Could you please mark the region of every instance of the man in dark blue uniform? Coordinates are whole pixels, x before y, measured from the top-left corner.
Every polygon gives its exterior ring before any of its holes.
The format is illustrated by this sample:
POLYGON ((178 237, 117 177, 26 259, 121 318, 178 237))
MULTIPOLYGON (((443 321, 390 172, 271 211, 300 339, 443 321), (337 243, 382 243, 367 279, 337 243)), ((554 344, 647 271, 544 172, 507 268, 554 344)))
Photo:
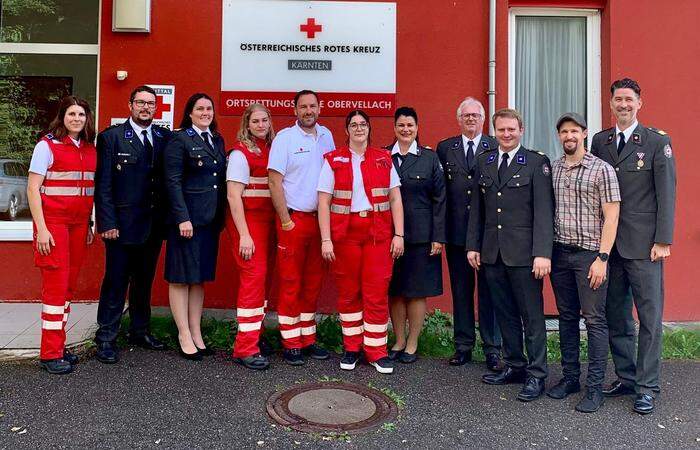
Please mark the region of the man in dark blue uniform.
POLYGON ((128 289, 130 321, 129 343, 153 350, 162 350, 166 347, 149 333, 151 288, 164 236, 163 223, 166 209, 162 175, 162 152, 171 133, 168 129, 152 124, 156 106, 156 92, 149 86, 139 86, 132 91, 129 101, 130 118, 122 124, 109 127, 97 137, 98 158, 95 183, 95 197, 97 229, 105 243, 106 262, 97 315, 98 329, 96 333, 97 359, 104 363, 117 363, 119 356, 115 343, 128 289))
MULTIPOLYGON (((443 167, 447 194, 446 237, 447 241, 446 252, 453 302, 455 354, 449 360, 450 365, 459 366, 471 361, 473 348, 476 342, 474 305, 475 271, 467 263, 465 243, 472 191, 478 189, 477 180, 474 176, 477 156, 484 152, 497 149, 498 145, 493 137, 482 134, 485 117, 483 105, 473 97, 467 97, 457 108, 457 119, 462 134, 441 141, 437 147, 437 153, 443 167)), ((478 271, 478 305, 479 327, 487 367, 493 371, 500 367, 500 356, 501 338, 490 293, 487 286, 483 271, 478 271)))

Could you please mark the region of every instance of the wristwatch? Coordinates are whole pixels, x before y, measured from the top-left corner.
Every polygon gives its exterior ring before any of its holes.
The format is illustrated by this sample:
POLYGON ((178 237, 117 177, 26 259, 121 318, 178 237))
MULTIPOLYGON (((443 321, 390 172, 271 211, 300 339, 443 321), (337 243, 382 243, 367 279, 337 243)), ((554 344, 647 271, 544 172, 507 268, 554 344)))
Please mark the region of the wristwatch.
POLYGON ((598 253, 598 259, 599 257, 602 262, 607 262, 609 258, 609 254, 608 253, 604 253, 600 252, 602 253, 598 253))

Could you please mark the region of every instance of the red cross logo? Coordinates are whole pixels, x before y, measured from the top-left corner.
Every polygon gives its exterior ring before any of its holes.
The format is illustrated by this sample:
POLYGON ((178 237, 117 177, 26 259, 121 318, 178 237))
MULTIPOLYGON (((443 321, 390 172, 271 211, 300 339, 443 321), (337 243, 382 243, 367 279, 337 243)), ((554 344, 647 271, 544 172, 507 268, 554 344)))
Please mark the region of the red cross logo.
POLYGON ((156 95, 156 112, 154 115, 154 119, 163 120, 163 113, 171 111, 171 104, 166 104, 163 100, 164 96, 156 95))
POLYGON ((315 18, 307 18, 306 24, 300 24, 300 31, 307 33, 307 38, 315 38, 315 34, 322 31, 322 25, 315 23, 315 18))

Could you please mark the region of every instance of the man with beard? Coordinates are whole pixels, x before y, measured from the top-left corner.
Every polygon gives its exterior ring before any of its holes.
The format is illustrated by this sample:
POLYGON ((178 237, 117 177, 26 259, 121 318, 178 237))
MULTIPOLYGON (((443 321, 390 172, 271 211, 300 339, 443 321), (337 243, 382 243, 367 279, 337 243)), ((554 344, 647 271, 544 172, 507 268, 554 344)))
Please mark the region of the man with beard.
POLYGON ((98 231, 105 243, 106 262, 97 315, 98 329, 96 333, 97 360, 103 363, 117 363, 119 356, 115 342, 119 329, 126 296, 128 289, 130 321, 129 343, 153 350, 163 350, 166 346, 149 333, 151 288, 163 239, 163 222, 165 211, 162 174, 162 152, 171 134, 169 130, 152 124, 156 106, 156 93, 150 86, 139 86, 132 91, 129 101, 130 118, 122 124, 109 127, 97 137, 98 158, 95 179, 95 207, 98 231))
POLYGON ((295 95, 294 110, 297 120, 294 125, 280 131, 272 142, 268 165, 269 185, 272 201, 279 219, 277 226, 278 247, 277 252, 277 266, 280 274, 278 316, 285 361, 291 365, 304 365, 304 355, 316 359, 328 359, 329 353, 316 345, 316 303, 320 291, 323 274, 323 262, 321 252, 321 240, 317 217, 318 195, 316 190, 325 154, 335 149, 332 134, 326 127, 317 124, 320 108, 317 94, 309 90, 302 90, 295 95))
POLYGON ((608 341, 608 329, 605 313, 608 268, 607 261, 615 239, 620 206, 620 192, 614 169, 610 165, 586 151, 584 143, 588 133, 585 120, 578 113, 564 113, 555 125, 565 155, 552 163, 552 176, 555 200, 554 241, 550 279, 553 288, 559 313, 559 326, 563 376, 562 380, 548 391, 547 395, 552 398, 561 399, 580 390, 580 377, 579 348, 580 341, 579 320, 580 314, 584 317, 588 339, 588 371, 585 394, 574 409, 581 412, 595 412, 603 403, 602 385, 604 380, 607 361, 608 341))
POLYGON ((641 90, 637 82, 628 78, 615 81, 611 86, 611 109, 616 121, 615 127, 596 134, 592 140, 591 152, 613 166, 619 182, 622 201, 616 241, 610 256, 610 278, 608 290, 607 307, 611 351, 618 379, 602 393, 610 397, 635 394, 634 410, 641 414, 651 413, 654 408, 654 397, 659 388, 662 331, 663 293, 663 261, 670 256, 673 235, 676 187, 675 162, 669 136, 664 131, 643 126, 637 122, 637 113, 642 108, 641 90), (638 344, 635 357, 635 325, 632 308, 634 302, 640 323, 638 344))

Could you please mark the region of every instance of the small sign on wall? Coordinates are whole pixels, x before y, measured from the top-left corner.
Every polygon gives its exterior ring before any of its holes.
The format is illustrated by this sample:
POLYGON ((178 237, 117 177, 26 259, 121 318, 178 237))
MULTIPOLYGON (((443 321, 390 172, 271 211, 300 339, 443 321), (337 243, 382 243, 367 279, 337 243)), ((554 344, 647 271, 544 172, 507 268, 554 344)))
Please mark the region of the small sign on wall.
MULTIPOLYGON (((175 104, 174 100, 175 90, 175 85, 149 85, 148 86, 154 89, 156 93, 156 109, 154 117, 153 124, 167 128, 172 130, 174 126, 174 108, 175 104)), ((120 124, 127 120, 126 118, 111 118, 110 125, 120 124)))

